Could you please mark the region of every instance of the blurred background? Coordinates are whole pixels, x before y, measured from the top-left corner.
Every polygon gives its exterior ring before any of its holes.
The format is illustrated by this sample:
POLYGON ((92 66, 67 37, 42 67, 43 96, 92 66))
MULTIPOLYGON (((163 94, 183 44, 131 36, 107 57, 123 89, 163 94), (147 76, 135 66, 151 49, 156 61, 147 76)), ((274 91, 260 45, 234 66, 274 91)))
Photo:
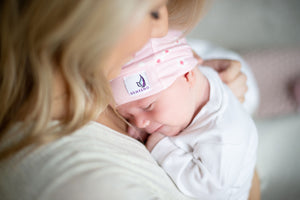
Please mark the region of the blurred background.
POLYGON ((259 142, 257 167, 261 180, 262 200, 293 200, 300 199, 300 87, 300 0, 295 0, 214 0, 209 10, 197 27, 189 34, 188 38, 194 38, 209 41, 216 45, 238 52, 246 61, 250 66, 256 78, 260 92, 260 103, 254 117, 259 133, 259 142))
POLYGON ((300 44, 300 1, 296 0, 244 0, 213 0, 212 4, 207 13, 194 31, 189 35, 192 37, 206 38, 213 41, 222 46, 226 46, 234 50, 242 50, 256 48, 285 47, 295 46, 300 44))

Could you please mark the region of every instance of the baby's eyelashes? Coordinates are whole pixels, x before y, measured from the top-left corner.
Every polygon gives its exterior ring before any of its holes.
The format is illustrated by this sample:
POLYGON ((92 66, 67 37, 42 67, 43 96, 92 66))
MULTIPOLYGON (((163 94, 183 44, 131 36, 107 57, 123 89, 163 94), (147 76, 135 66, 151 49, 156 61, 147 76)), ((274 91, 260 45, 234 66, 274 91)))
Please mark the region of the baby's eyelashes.
POLYGON ((154 107, 154 103, 152 103, 148 105, 143 108, 141 108, 145 111, 151 111, 154 107))

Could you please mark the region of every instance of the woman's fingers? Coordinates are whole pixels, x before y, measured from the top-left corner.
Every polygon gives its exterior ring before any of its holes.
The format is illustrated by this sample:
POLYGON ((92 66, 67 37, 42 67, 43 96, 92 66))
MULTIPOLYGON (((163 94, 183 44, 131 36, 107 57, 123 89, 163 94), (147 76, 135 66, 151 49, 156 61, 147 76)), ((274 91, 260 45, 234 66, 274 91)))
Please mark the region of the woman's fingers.
POLYGON ((204 60, 203 63, 204 66, 208 66, 212 68, 218 72, 220 73, 221 72, 227 69, 231 65, 233 60, 223 59, 210 59, 208 60, 204 60))
POLYGON ((227 84, 228 86, 236 97, 238 98, 240 102, 244 102, 245 100, 245 95, 248 89, 247 84, 247 78, 245 74, 241 72, 232 80, 232 81, 227 84))
POLYGON ((229 61, 227 61, 228 65, 226 69, 224 64, 223 63, 222 70, 223 71, 219 71, 220 78, 221 78, 223 82, 228 83, 228 84, 234 81, 238 78, 241 72, 241 63, 237 61, 231 60, 229 61))

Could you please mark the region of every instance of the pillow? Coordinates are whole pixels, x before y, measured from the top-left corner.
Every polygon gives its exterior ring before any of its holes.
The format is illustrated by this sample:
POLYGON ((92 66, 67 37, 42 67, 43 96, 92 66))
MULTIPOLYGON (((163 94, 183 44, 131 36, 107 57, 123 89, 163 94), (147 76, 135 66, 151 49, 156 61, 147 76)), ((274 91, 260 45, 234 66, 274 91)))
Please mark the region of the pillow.
POLYGON ((258 87, 260 91, 260 104, 256 113, 256 117, 260 118, 273 117, 295 113, 299 107, 295 96, 296 86, 295 88, 296 82, 300 82, 300 47, 296 47, 294 48, 282 48, 251 51, 242 53, 241 52, 242 56, 249 65, 252 70, 257 81, 258 87))

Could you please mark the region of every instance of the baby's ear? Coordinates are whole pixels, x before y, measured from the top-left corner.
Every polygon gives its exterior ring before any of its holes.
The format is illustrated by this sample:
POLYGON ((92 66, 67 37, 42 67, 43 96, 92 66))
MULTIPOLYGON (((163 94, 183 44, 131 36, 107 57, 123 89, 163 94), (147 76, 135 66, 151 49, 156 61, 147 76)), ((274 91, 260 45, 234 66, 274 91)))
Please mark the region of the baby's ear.
POLYGON ((184 74, 185 79, 192 87, 196 81, 195 71, 193 70, 190 71, 184 74))

